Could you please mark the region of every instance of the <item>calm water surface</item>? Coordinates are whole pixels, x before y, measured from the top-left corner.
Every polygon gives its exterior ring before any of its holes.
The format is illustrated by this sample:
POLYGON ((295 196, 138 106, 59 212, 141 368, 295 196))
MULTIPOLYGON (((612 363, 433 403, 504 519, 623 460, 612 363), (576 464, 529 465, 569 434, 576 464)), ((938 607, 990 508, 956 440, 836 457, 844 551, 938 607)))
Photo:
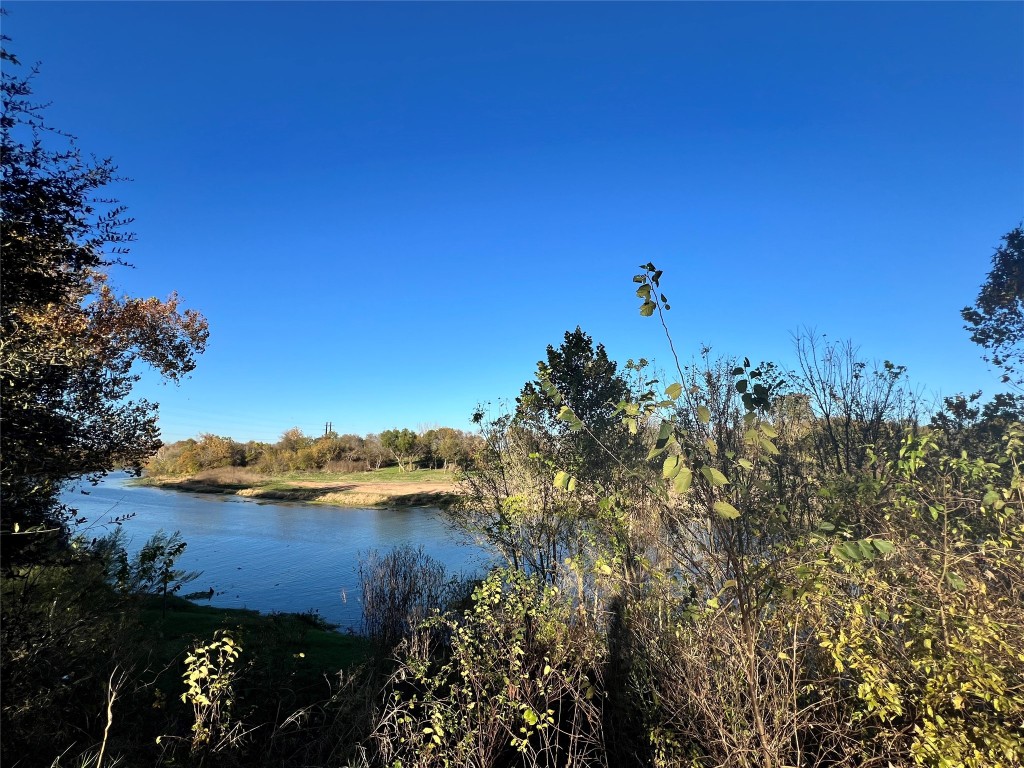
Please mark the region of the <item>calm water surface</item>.
POLYGON ((383 551, 406 544, 423 547, 425 552, 444 563, 450 572, 470 572, 485 568, 490 559, 481 550, 445 525, 437 509, 417 508, 399 510, 355 509, 287 503, 265 503, 243 497, 185 493, 128 485, 129 476, 116 472, 99 485, 68 488, 62 499, 78 508, 88 522, 78 529, 88 537, 100 536, 113 529, 111 518, 134 515, 122 524, 133 553, 157 530, 180 531, 188 546, 177 565, 185 570, 200 570, 203 574, 183 591, 215 590, 210 604, 226 607, 245 607, 265 612, 318 610, 322 616, 344 628, 358 628, 360 620, 359 585, 356 570, 360 553, 372 549, 383 551))

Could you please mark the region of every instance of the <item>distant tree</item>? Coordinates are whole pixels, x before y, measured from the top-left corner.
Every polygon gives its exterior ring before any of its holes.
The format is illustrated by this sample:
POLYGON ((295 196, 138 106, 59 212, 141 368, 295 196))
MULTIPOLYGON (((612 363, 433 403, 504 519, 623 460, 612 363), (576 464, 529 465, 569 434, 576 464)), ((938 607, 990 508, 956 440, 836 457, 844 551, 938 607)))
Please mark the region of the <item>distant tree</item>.
POLYGON ((364 462, 363 449, 364 438, 353 434, 342 434, 322 438, 317 442, 327 461, 324 466, 332 471, 342 471, 347 472, 354 471, 364 462))
POLYGON ((109 269, 122 263, 132 237, 124 207, 104 196, 104 189, 118 178, 112 161, 84 158, 73 137, 48 127, 42 107, 31 100, 30 78, 17 74, 17 59, 4 49, 0 133, 2 259, 0 263, 3 297, 0 313, 0 378, 4 401, 0 419, 0 486, 3 498, 0 528, 2 558, 5 566, 40 558, 43 548, 65 539, 70 511, 58 503, 57 495, 63 482, 82 475, 96 479, 117 466, 137 468, 160 447, 155 404, 129 398, 139 377, 135 363, 147 363, 166 379, 177 381, 194 369, 196 354, 204 350, 208 333, 206 319, 192 310, 181 310, 176 294, 164 299, 118 296, 108 281, 109 269))
POLYGON ((341 455, 352 460, 358 460, 361 456, 365 441, 363 437, 353 434, 342 434, 337 439, 341 455))
POLYGON ((244 444, 244 449, 243 466, 253 466, 257 464, 268 446, 266 443, 251 440, 244 444))
POLYGON ((960 312, 966 322, 965 329, 971 332, 971 340, 986 349, 983 359, 1002 370, 1002 381, 1020 387, 1024 382, 1024 298, 1024 230, 1019 226, 1002 237, 1003 245, 997 248, 993 256, 991 269, 979 292, 974 306, 966 307, 960 312))
POLYGON ((196 440, 190 439, 162 445, 154 455, 148 459, 145 465, 146 472, 156 475, 166 475, 185 474, 198 471, 198 467, 182 472, 181 467, 184 463, 192 461, 193 457, 191 449, 196 445, 196 440))
POLYGON ((277 446, 280 450, 290 452, 296 452, 312 444, 312 439, 306 436, 299 427, 293 427, 282 433, 277 446))
POLYGON ((286 471, 288 467, 287 462, 287 454, 279 449, 277 445, 265 444, 255 464, 255 468, 262 473, 269 474, 286 471))
POLYGON ((223 437, 207 433, 200 436, 200 440, 196 447, 198 464, 203 469, 209 469, 230 466, 242 466, 245 458, 244 447, 234 441, 229 437, 223 437))
POLYGON ((385 431, 380 434, 380 443, 394 458, 403 472, 410 470, 421 453, 421 446, 417 434, 408 429, 394 429, 385 431))
POLYGON ((363 458, 366 463, 367 470, 378 470, 388 461, 390 454, 388 450, 383 445, 379 435, 369 434, 363 440, 361 450, 363 458))
POLYGON ((447 471, 454 467, 464 464, 468 459, 470 454, 467 436, 459 430, 448 427, 441 427, 434 430, 435 436, 434 440, 433 455, 442 461, 444 470, 447 471))
POLYGON ((419 459, 423 464, 431 469, 437 469, 437 464, 440 459, 436 452, 438 445, 439 438, 437 428, 431 428, 429 429, 421 429, 417 437, 417 441, 419 446, 419 459))

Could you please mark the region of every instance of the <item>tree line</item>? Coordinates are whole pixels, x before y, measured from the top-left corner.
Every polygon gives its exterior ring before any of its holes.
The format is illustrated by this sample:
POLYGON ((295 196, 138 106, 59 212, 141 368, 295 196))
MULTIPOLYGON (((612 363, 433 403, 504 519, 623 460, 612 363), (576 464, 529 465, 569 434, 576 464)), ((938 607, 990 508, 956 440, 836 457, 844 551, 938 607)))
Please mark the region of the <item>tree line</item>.
POLYGON ((406 428, 385 430, 378 434, 359 435, 330 433, 315 437, 306 435, 297 427, 285 431, 276 443, 253 441, 242 443, 228 437, 206 434, 161 446, 145 463, 146 470, 155 475, 173 476, 192 475, 206 470, 224 467, 246 467, 265 474, 305 471, 342 472, 372 471, 395 465, 403 472, 420 468, 453 471, 472 463, 482 444, 479 436, 449 427, 436 427, 415 432, 406 428))

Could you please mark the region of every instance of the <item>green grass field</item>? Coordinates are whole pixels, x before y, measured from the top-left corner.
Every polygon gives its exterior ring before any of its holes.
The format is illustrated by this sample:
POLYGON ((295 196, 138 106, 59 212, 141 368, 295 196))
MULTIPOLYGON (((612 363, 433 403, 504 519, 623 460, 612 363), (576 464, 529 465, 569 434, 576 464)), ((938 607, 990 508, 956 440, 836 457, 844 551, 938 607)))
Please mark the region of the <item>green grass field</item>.
POLYGON ((278 474, 268 477, 268 482, 294 482, 298 481, 333 482, 365 482, 396 483, 419 482, 453 482, 455 475, 451 472, 447 472, 443 470, 421 469, 403 472, 397 467, 386 467, 378 470, 350 473, 333 473, 312 471, 308 472, 294 472, 278 474))

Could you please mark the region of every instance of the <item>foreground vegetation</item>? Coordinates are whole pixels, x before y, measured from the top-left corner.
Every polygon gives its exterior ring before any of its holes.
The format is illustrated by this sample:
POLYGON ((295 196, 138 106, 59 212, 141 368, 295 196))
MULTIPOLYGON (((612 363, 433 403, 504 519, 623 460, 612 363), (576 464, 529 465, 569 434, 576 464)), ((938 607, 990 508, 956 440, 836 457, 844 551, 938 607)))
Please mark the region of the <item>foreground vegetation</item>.
POLYGON ((174 569, 171 551, 163 547, 147 565, 144 553, 128 562, 114 537, 87 545, 83 540, 63 561, 24 569, 3 581, 4 724, 3 757, 4 765, 108 765, 128 761, 133 765, 174 764, 177 754, 191 754, 200 762, 206 739, 260 739, 263 749, 296 749, 277 714, 314 718, 326 696, 347 683, 346 670, 360 670, 372 650, 365 639, 337 633, 316 614, 271 614, 198 606, 172 593, 189 579, 174 569), (275 722, 274 735, 259 733, 275 722))
MULTIPOLYGON (((952 397, 928 420, 898 365, 862 362, 852 346, 801 337, 792 368, 701 355, 657 377, 643 359, 620 368, 579 328, 549 352, 509 413, 475 414, 482 433, 460 476, 465 502, 447 511, 452 522, 486 541, 506 562, 476 583, 461 582, 415 549, 371 554, 361 565, 364 645, 329 635, 315 616, 262 618, 197 610, 175 600, 193 576, 174 567, 185 543, 162 533, 130 558, 116 535, 91 542, 70 535, 74 512, 57 501, 62 482, 141 463, 157 445, 153 407, 129 400, 135 361, 147 362, 172 379, 190 371, 207 338, 204 320, 168 302, 113 297, 105 279, 123 242, 121 208, 97 214, 95 193, 114 178, 110 165, 85 162, 73 146, 48 151, 42 113, 28 102, 28 80, 3 72, 3 266, 2 559, 2 761, 5 766, 544 766, 654 766, 754 768, 892 766, 1020 767, 1024 750, 1024 433, 1018 395, 952 397)), ((1020 386, 1018 345, 1024 338, 1024 237, 1019 229, 1007 235, 978 303, 964 317, 1010 385, 1020 386)), ((666 319, 660 271, 648 263, 634 279, 642 315, 666 319)), ((410 454, 400 453, 399 471, 411 469, 410 454)))

